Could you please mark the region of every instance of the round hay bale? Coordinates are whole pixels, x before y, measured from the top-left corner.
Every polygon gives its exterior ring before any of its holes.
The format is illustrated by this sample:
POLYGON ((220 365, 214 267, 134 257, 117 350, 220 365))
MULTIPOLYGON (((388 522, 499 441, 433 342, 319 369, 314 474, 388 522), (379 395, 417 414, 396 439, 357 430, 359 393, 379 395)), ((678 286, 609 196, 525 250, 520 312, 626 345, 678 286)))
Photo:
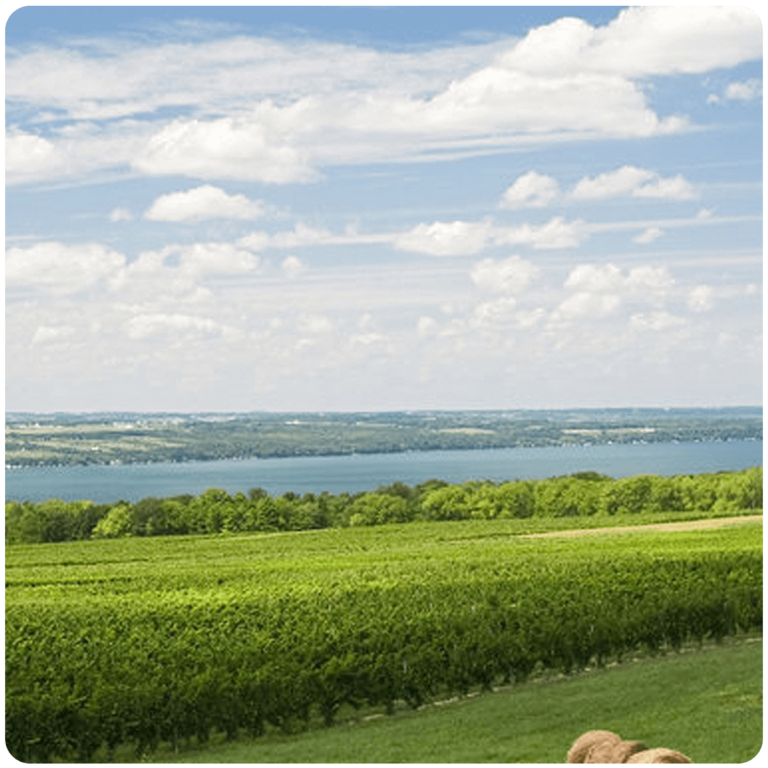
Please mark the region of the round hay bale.
POLYGON ((601 730, 594 730, 585 733, 576 739, 568 753, 567 759, 567 763, 591 763, 602 762, 591 758, 596 749, 599 754, 610 751, 621 743, 622 739, 617 735, 609 731, 601 730))
POLYGON ((615 764, 626 763, 629 757, 645 749, 645 745, 640 742, 632 741, 625 741, 619 738, 618 741, 606 740, 594 744, 587 754, 584 763, 615 764))
POLYGON ((691 763, 692 761, 680 752, 666 748, 655 748, 642 751, 632 755, 627 759, 626 763, 691 763))

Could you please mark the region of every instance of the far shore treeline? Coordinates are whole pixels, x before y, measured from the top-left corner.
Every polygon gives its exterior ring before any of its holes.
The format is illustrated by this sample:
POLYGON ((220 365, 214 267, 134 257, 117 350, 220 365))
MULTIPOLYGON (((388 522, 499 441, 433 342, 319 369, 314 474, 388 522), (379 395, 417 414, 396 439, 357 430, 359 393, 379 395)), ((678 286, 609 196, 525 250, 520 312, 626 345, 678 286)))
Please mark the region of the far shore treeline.
POLYGON ((54 499, 41 502, 6 501, 6 544, 47 543, 102 538, 196 534, 293 531, 417 521, 557 517, 609 516, 647 512, 723 512, 762 509, 762 466, 741 471, 667 477, 647 475, 616 479, 589 471, 543 480, 519 480, 497 483, 486 480, 452 484, 433 479, 412 487, 398 481, 370 492, 331 494, 327 492, 300 495, 290 492, 274 497, 258 488, 232 495, 215 487, 197 495, 184 495, 165 498, 147 497, 135 503, 123 501, 102 505, 87 500, 70 502, 54 499))

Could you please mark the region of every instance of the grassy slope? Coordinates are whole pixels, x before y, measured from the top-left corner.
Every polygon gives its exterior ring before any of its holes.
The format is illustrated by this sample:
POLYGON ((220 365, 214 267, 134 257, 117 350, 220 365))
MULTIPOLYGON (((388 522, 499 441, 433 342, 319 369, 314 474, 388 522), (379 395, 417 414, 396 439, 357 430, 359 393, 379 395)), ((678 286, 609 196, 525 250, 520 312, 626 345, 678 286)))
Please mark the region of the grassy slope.
MULTIPOLYGON (((667 746, 681 750, 697 762, 736 763, 753 759, 762 744, 762 640, 752 640, 678 654, 645 659, 567 679, 550 679, 422 710, 290 736, 272 734, 257 741, 239 742, 184 752, 174 759, 184 762, 316 763, 405 762, 413 763, 456 762, 563 763, 570 744, 580 733, 597 727, 612 730, 627 738, 642 740, 649 746, 667 746)), ((164 763, 174 758, 166 752, 155 757, 164 763)))

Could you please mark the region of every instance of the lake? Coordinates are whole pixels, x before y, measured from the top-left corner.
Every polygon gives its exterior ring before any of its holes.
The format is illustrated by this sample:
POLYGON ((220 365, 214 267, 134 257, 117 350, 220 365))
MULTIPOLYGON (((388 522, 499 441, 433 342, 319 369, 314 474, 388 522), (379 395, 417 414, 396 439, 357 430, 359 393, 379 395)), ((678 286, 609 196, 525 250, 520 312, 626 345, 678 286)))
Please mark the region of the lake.
POLYGON ((328 491, 332 493, 367 491, 399 480, 412 486, 433 478, 455 483, 476 479, 499 481, 517 479, 538 479, 591 470, 615 477, 645 474, 673 475, 743 469, 762 464, 762 440, 736 440, 719 442, 584 445, 524 448, 414 452, 386 454, 361 454, 345 456, 301 457, 99 466, 12 468, 5 471, 6 499, 38 501, 50 498, 67 500, 90 499, 101 504, 122 499, 133 502, 149 496, 164 497, 188 493, 196 495, 211 487, 223 488, 230 493, 261 487, 273 496, 289 491, 299 493, 328 491))

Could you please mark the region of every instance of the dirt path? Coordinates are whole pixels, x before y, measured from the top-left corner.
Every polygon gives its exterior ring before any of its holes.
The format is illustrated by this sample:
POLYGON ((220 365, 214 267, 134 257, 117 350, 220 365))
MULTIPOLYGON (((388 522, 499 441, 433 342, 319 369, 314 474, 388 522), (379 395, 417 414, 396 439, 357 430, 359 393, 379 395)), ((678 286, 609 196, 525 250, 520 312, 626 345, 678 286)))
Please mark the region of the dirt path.
POLYGON ((745 516, 663 523, 629 526, 606 527, 589 529, 576 529, 523 535, 524 538, 570 537, 606 533, 623 533, 653 530, 666 531, 686 531, 710 529, 731 525, 762 521, 763 515, 751 515, 745 516))

